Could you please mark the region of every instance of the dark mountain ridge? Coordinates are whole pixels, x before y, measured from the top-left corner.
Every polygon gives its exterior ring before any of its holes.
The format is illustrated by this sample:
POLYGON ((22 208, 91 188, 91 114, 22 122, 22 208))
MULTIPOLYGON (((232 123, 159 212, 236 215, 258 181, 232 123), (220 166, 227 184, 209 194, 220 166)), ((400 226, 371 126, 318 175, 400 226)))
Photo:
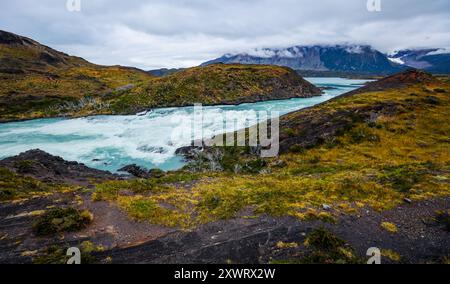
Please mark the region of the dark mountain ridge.
POLYGON ((410 49, 402 50, 398 51, 393 54, 389 55, 389 59, 392 61, 402 64, 402 65, 424 70, 436 74, 450 74, 450 53, 449 53, 442 49, 434 48, 429 48, 427 49, 410 49))
POLYGON ((357 74, 376 75, 383 75, 390 74, 401 71, 404 67, 391 61, 382 53, 367 45, 315 45, 311 46, 298 46, 282 49, 274 49, 266 48, 248 53, 234 54, 228 54, 221 57, 204 63, 203 65, 207 65, 220 62, 225 63, 260 64, 268 64, 286 66, 296 70, 305 71, 315 71, 344 72, 357 74))

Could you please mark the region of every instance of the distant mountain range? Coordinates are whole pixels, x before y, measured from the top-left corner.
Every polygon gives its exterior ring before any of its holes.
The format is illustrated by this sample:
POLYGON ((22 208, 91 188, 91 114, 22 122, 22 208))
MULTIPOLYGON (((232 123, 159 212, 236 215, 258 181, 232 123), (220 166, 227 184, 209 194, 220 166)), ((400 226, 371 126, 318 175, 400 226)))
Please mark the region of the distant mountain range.
POLYGON ((450 54, 433 54, 439 51, 438 49, 420 50, 411 50, 399 51, 394 54, 390 55, 385 54, 367 45, 314 45, 310 46, 297 46, 279 49, 264 48, 245 53, 233 54, 227 54, 219 58, 201 64, 206 65, 218 63, 264 64, 286 66, 296 70, 302 73, 307 72, 312 72, 318 74, 324 74, 328 73, 337 74, 380 75, 386 75, 402 71, 410 67, 422 69, 435 73, 450 73, 450 63, 449 65, 450 54))
POLYGON ((443 74, 450 74, 450 53, 446 53, 446 51, 441 49, 410 49, 408 50, 404 50, 398 51, 388 56, 389 60, 395 63, 411 67, 424 70, 432 73, 443 74))
POLYGON ((162 77, 170 75, 179 71, 185 70, 185 68, 174 68, 170 69, 166 68, 161 68, 163 69, 158 69, 147 71, 150 75, 158 77, 162 77))

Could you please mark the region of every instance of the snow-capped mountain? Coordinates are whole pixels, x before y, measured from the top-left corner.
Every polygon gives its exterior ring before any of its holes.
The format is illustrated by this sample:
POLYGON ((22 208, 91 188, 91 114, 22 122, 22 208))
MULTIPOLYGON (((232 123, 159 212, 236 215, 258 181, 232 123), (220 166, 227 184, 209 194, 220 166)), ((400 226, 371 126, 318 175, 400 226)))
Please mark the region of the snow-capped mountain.
POLYGON ((443 49, 439 49, 436 48, 432 49, 410 49, 397 51, 392 54, 388 55, 389 60, 393 62, 418 69, 421 69, 433 73, 450 74, 450 52, 443 49))
POLYGON ((235 54, 228 54, 216 59, 207 62, 202 65, 206 65, 216 63, 266 64, 285 66, 292 68, 296 70, 345 72, 363 74, 379 74, 381 75, 394 73, 406 68, 390 59, 384 54, 367 45, 313 45, 311 46, 296 46, 287 48, 277 49, 266 48, 253 50, 245 53, 235 54))

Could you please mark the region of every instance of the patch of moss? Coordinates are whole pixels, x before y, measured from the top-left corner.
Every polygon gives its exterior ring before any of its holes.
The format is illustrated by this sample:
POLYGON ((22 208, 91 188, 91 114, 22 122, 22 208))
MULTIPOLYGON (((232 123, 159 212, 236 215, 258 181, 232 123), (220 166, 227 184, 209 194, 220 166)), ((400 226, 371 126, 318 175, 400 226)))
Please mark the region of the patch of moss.
MULTIPOLYGON (((16 199, 27 198, 38 195, 42 195, 51 194, 55 192, 69 189, 70 187, 59 185, 55 185, 42 182, 30 177, 26 177, 16 174, 9 170, 5 168, 0 168, 0 201, 10 201, 16 199)), ((26 164, 27 168, 29 165, 27 162, 26 164)))
MULTIPOLYGON (((53 245, 38 252, 37 256, 33 258, 33 264, 57 264, 62 265, 67 263, 71 257, 67 255, 67 251, 69 247, 74 247, 73 245, 53 245)), ((93 264, 97 262, 97 260, 94 255, 95 253, 103 250, 102 246, 98 246, 89 241, 85 241, 77 246, 80 250, 81 254, 81 264, 93 264)))
POLYGON ((400 262, 401 260, 401 256, 396 252, 392 250, 387 249, 383 249, 381 250, 381 254, 384 258, 385 257, 394 262, 400 262))
POLYGON ((369 129, 371 128, 363 127, 357 127, 359 128, 352 129, 349 133, 350 139, 351 137, 351 142, 357 144, 357 143, 361 143, 366 141, 375 143, 376 142, 380 142, 380 138, 369 129))
POLYGON ((51 236, 57 234, 57 233, 78 231, 84 228, 92 222, 93 216, 90 212, 86 211, 80 211, 73 208, 58 208, 56 209, 52 209, 47 212, 41 216, 36 221, 33 226, 33 230, 37 236, 51 236))
POLYGON ((304 147, 300 145, 294 145, 290 147, 289 151, 293 153, 304 153, 306 151, 304 147))
POLYGON ((263 169, 267 167, 268 163, 266 160, 260 159, 254 159, 256 160, 252 160, 246 163, 243 168, 243 173, 256 174, 260 173, 263 169))
POLYGON ((294 137, 298 135, 297 131, 293 130, 295 129, 288 128, 286 129, 285 130, 284 128, 283 133, 289 137, 294 137))
POLYGON ((116 180, 102 183, 96 185, 96 190, 93 195, 93 201, 99 201, 116 200, 120 195, 121 192, 129 191, 138 194, 154 194, 166 192, 172 188, 174 184, 185 184, 201 178, 201 174, 190 173, 181 171, 176 171, 163 174, 147 179, 116 180))
POLYGON ((398 229, 396 225, 390 222, 382 222, 381 225, 382 228, 391 233, 397 233, 398 231, 398 229))
POLYGON ((381 182, 386 183, 390 183, 392 187, 400 192, 406 193, 418 183, 424 179, 427 169, 421 165, 402 165, 398 166, 388 167, 384 169, 384 173, 380 176, 381 182))
POLYGON ((22 160, 15 163, 15 167, 19 173, 21 173, 25 174, 29 173, 33 170, 34 162, 35 161, 27 160, 22 160))
POLYGON ((130 197, 122 196, 118 198, 118 205, 122 208, 133 218, 142 221, 148 221, 154 224, 162 225, 170 227, 184 227, 182 228, 190 227, 190 215, 184 212, 185 208, 182 203, 174 204, 169 204, 170 201, 166 201, 169 203, 165 206, 170 206, 173 208, 170 210, 160 205, 157 199, 154 199, 150 197, 144 197, 140 196, 130 197))
POLYGON ((307 247, 311 249, 311 252, 301 260, 301 263, 314 264, 352 264, 361 263, 361 260, 356 257, 354 251, 351 247, 347 246, 345 241, 336 236, 331 232, 323 228, 318 228, 311 232, 307 237, 304 244, 307 247))
POLYGON ((294 242, 290 243, 286 243, 281 241, 276 244, 276 246, 277 248, 282 249, 287 249, 298 248, 299 246, 298 244, 294 242))
POLYGON ((67 256, 67 248, 65 248, 58 246, 50 246, 42 251, 41 254, 33 259, 33 263, 36 264, 61 264, 59 265, 67 264, 68 259, 69 261, 70 256, 67 256))

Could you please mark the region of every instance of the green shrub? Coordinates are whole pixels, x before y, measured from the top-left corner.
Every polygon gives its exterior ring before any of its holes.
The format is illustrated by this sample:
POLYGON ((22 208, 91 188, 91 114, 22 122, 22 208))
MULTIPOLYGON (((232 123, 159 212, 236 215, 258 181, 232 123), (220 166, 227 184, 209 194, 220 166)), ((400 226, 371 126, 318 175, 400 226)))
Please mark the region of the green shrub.
POLYGON ((16 167, 19 173, 23 173, 24 174, 29 173, 31 172, 33 168, 34 162, 30 160, 23 160, 15 163, 15 167, 16 167))
POLYGON ((295 129, 289 128, 287 128, 283 130, 283 133, 287 135, 289 137, 296 137, 298 135, 297 131, 293 130, 295 129))
POLYGON ((323 228, 317 228, 308 235, 305 241, 305 245, 313 250, 306 257, 302 259, 301 263, 318 264, 348 264, 361 263, 361 261, 355 256, 354 251, 351 247, 346 246, 346 242, 333 234, 333 233, 323 228))
POLYGON ((61 232, 71 232, 80 230, 86 227, 93 219, 93 215, 88 211, 80 211, 73 208, 56 208, 58 209, 53 209, 40 216, 33 226, 33 229, 36 235, 41 236, 49 236, 54 235, 61 232))
POLYGON ((60 188, 59 187, 36 180, 30 177, 26 177, 20 176, 16 174, 5 168, 0 168, 0 201, 4 201, 11 200, 19 198, 26 198, 31 196, 37 194, 54 191, 60 188))
POLYGON ((300 145, 294 145, 290 147, 289 151, 293 153, 298 153, 300 154, 305 152, 306 151, 304 147, 300 145))
POLYGON ((356 128, 349 132, 350 138, 352 143, 357 144, 362 143, 367 141, 370 142, 379 142, 380 140, 379 136, 378 136, 370 131, 369 129, 365 128, 356 128))
MULTIPOLYGON (((71 256, 67 256, 67 250, 70 245, 65 246, 57 245, 53 245, 42 250, 37 257, 33 259, 33 264, 66 264, 71 256)), ((92 264, 96 263, 96 259, 93 254, 93 253, 104 250, 101 246, 97 246, 92 243, 86 240, 77 246, 81 252, 81 264, 92 264)))
POLYGON ((163 177, 166 173, 160 169, 151 169, 149 172, 150 176, 155 178, 159 178, 163 177))
POLYGON ((252 160, 246 163, 244 167, 243 168, 243 172, 253 174, 260 173, 262 169, 264 169, 267 165, 267 161, 266 161, 262 159, 255 159, 257 160, 252 160))
POLYGON ((413 188, 415 184, 419 183, 423 178, 425 174, 425 171, 419 167, 419 168, 412 165, 403 165, 405 166, 392 167, 386 168, 385 172, 381 179, 385 183, 389 183, 397 191, 405 193, 409 192, 411 188, 413 188))

